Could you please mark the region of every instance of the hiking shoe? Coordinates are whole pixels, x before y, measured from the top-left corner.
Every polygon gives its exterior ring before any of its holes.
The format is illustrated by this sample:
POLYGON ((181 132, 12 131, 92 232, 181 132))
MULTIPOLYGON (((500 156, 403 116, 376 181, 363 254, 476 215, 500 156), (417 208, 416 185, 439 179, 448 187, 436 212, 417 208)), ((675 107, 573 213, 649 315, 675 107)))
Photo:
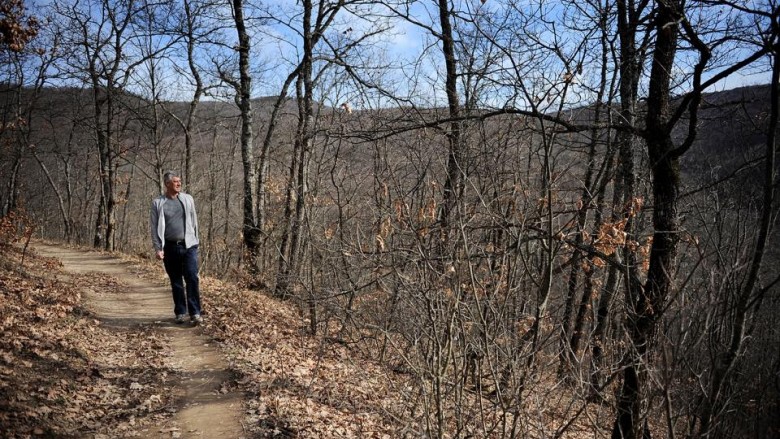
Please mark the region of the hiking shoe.
POLYGON ((184 323, 186 315, 182 314, 178 314, 180 315, 176 315, 175 319, 175 323, 177 324, 181 324, 184 323))
POLYGON ((192 324, 197 325, 202 323, 203 321, 203 320, 200 314, 196 314, 192 316, 191 319, 192 324))

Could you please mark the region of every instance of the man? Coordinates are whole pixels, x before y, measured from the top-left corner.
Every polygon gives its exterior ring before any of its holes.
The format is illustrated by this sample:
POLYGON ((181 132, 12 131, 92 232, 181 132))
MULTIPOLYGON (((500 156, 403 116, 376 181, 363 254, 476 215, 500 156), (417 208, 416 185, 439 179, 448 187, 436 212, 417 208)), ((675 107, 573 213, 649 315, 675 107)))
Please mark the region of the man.
POLYGON ((150 219, 151 238, 157 259, 162 260, 171 283, 174 305, 175 322, 179 324, 183 323, 188 313, 192 323, 197 325, 202 322, 199 288, 198 265, 198 229, 197 216, 193 197, 181 191, 181 179, 175 171, 166 171, 164 177, 165 193, 154 199, 151 206, 150 219))

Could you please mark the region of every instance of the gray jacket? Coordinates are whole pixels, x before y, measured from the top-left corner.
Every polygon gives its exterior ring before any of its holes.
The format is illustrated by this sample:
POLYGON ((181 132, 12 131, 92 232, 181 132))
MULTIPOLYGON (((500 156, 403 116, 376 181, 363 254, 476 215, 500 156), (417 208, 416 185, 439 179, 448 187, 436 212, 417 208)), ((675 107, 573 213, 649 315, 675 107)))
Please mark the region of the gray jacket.
MULTIPOLYGON (((163 212, 163 207, 167 197, 163 194, 153 200, 150 213, 150 229, 153 247, 155 251, 159 251, 163 249, 165 232, 165 218, 163 212)), ((186 221, 185 222, 185 245, 187 249, 199 244, 198 233, 198 224, 196 211, 193 197, 185 193, 179 193, 179 197, 184 207, 186 221)))

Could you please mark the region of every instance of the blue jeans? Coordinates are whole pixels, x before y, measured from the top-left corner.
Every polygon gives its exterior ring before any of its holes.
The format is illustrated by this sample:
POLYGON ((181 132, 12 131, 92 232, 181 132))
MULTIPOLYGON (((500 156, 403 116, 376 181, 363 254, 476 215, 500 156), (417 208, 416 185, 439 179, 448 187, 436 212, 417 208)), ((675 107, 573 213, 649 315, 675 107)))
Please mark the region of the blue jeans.
POLYGON ((175 316, 188 314, 192 316, 201 314, 201 307, 199 291, 198 262, 198 245, 187 249, 183 243, 166 242, 164 249, 164 265, 171 282, 175 316), (186 295, 185 292, 185 281, 186 283, 186 295))

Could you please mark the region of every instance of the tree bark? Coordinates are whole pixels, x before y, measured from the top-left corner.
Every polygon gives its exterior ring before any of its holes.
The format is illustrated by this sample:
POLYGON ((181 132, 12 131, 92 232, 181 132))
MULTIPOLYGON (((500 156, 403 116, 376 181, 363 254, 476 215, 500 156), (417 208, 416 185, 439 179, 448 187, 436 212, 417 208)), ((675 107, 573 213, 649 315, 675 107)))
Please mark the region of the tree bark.
POLYGON ((251 102, 251 78, 249 62, 251 45, 244 18, 244 5, 243 0, 233 0, 233 15, 239 43, 237 49, 239 56, 239 80, 236 98, 236 103, 240 111, 241 127, 240 139, 243 174, 243 218, 242 227, 244 244, 247 250, 248 258, 248 270, 251 278, 255 280, 258 275, 258 259, 260 252, 260 232, 258 228, 254 205, 256 198, 256 181, 253 145, 253 112, 251 102))
POLYGON ((195 88, 189 106, 185 128, 185 158, 184 181, 190 184, 192 180, 192 133, 195 121, 195 113, 201 97, 203 93, 203 83, 196 65, 194 54, 196 42, 195 29, 196 11, 192 11, 192 5, 190 0, 184 0, 184 7, 186 22, 187 58, 189 69, 195 84, 195 88))
POLYGON ((302 28, 303 32, 303 55, 296 84, 296 95, 298 99, 298 121, 290 170, 285 208, 285 221, 286 227, 282 239, 280 250, 275 294, 279 297, 288 297, 291 278, 296 277, 297 271, 301 236, 300 236, 305 204, 306 177, 305 166, 307 151, 310 147, 311 139, 311 122, 313 118, 313 43, 312 20, 313 4, 311 0, 303 0, 302 28))
POLYGON ((445 241, 451 225, 453 212, 463 190, 461 132, 461 124, 457 119, 460 114, 460 107, 457 89, 457 81, 458 75, 455 54, 455 44, 452 26, 450 22, 450 7, 449 0, 438 0, 438 7, 441 32, 440 38, 444 57, 446 71, 445 86, 445 92, 447 97, 449 117, 453 120, 450 124, 450 129, 447 134, 448 148, 447 168, 443 194, 443 201, 439 219, 445 241))
POLYGON ((648 95, 645 137, 651 165, 653 201, 653 237, 648 274, 644 285, 634 285, 627 279, 626 292, 627 314, 625 323, 631 343, 624 367, 623 382, 618 398, 617 414, 612 433, 613 439, 635 439, 649 434, 646 426, 648 397, 647 392, 649 363, 656 337, 657 323, 672 286, 678 239, 679 223, 677 206, 679 193, 679 159, 675 154, 670 129, 667 124, 669 112, 671 73, 673 69, 678 37, 679 5, 675 2, 660 2, 654 26, 656 33, 648 95))

